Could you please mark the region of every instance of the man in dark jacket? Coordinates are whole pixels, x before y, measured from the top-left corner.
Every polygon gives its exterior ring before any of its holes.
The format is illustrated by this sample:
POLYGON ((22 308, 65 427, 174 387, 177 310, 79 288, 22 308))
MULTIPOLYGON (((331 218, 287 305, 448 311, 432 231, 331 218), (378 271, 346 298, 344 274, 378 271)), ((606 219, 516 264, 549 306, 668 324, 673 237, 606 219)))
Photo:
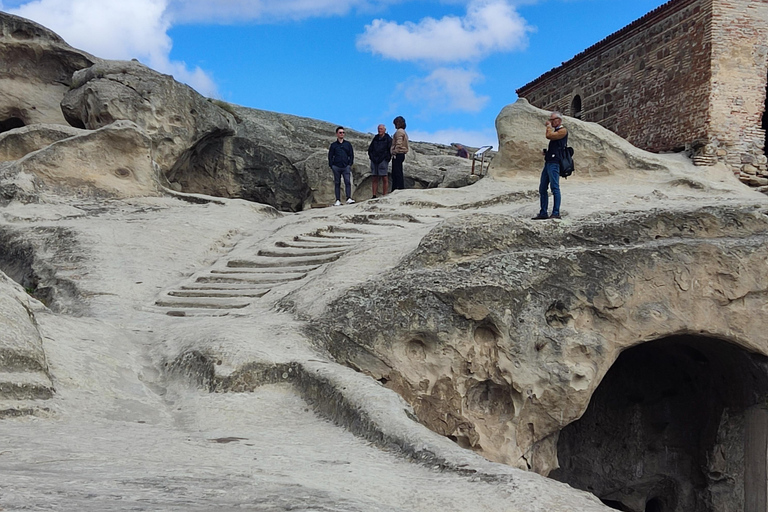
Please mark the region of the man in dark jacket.
POLYGON ((555 219, 560 219, 561 194, 559 185, 560 169, 560 153, 567 147, 568 131, 562 124, 562 115, 554 110, 546 124, 545 136, 549 141, 548 148, 542 151, 545 157, 545 165, 541 174, 539 190, 540 200, 540 211, 537 216, 533 217, 534 220, 555 219), (553 199, 553 209, 551 215, 547 216, 548 202, 548 188, 551 188, 553 199))
POLYGON ((384 124, 378 124, 378 134, 374 137, 369 146, 368 151, 370 162, 372 181, 372 197, 377 198, 379 178, 382 177, 382 196, 386 195, 389 187, 388 178, 388 164, 391 157, 391 147, 392 139, 386 132, 386 128, 384 124))
POLYGON ((343 176, 345 184, 345 191, 347 199, 347 204, 351 204, 355 202, 351 197, 351 167, 354 162, 354 152, 352 146, 349 142, 344 140, 345 131, 343 127, 339 126, 336 130, 337 141, 333 142, 329 149, 328 157, 329 165, 333 171, 334 179, 336 201, 334 206, 341 206, 340 191, 341 178, 343 176))

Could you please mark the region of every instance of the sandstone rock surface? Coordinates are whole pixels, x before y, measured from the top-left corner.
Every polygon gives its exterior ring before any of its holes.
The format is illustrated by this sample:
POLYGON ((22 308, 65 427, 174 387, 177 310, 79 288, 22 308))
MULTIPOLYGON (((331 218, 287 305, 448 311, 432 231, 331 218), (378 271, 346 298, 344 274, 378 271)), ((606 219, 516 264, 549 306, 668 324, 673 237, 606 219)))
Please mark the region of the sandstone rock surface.
POLYGON ((3 333, 0 339, 0 418, 24 414, 25 405, 5 405, 11 400, 47 399, 51 397, 54 391, 48 372, 48 367, 42 343, 42 339, 35 320, 35 313, 43 310, 44 306, 26 294, 19 285, 0 272, 0 329, 3 333))
POLYGON ((0 190, 5 201, 13 199, 25 202, 53 200, 63 194, 91 198, 119 198, 160 195, 159 178, 153 164, 151 142, 148 136, 130 121, 119 121, 100 129, 63 139, 14 161, 7 162, 0 167, 0 190))
POLYGON ((13 129, 0 134, 0 162, 6 161, 17 160, 32 152, 42 149, 57 141, 83 134, 84 130, 62 125, 34 124, 29 126, 13 129))
POLYGON ((61 101, 61 108, 67 120, 74 126, 90 129, 98 129, 119 120, 133 121, 152 138, 155 160, 164 171, 168 171, 186 151, 190 151, 207 139, 221 137, 232 133, 235 123, 231 115, 207 100, 191 88, 174 80, 171 76, 159 73, 135 61, 101 61, 86 69, 79 70, 72 78, 72 88, 61 101))
MULTIPOLYGON (((638 149, 598 124, 586 122, 565 116, 564 125, 568 130, 568 142, 575 152, 576 173, 592 176, 612 174, 619 170, 631 169, 642 170, 660 170, 668 168, 671 164, 656 154, 638 149)), ((520 172, 540 172, 543 165, 542 149, 547 148, 547 141, 544 137, 544 125, 550 113, 534 107, 526 99, 522 98, 503 108, 496 120, 496 127, 499 139, 499 153, 491 165, 491 172, 495 177, 513 176, 520 172)))
MULTIPOLYGON (((222 104, 226 110, 231 111, 237 119, 237 132, 233 137, 212 138, 188 153, 169 174, 169 181, 179 183, 182 190, 226 197, 238 197, 271 205, 282 210, 297 211, 310 207, 313 203, 332 204, 334 200, 333 178, 327 162, 328 147, 335 139, 335 125, 324 121, 226 104, 222 104)), ((455 150, 449 146, 426 143, 413 142, 404 167, 406 185, 411 188, 460 187, 474 182, 470 177, 471 161, 453 156, 455 150)), ((370 163, 366 151, 374 134, 366 134, 347 128, 346 139, 352 143, 355 153, 355 163, 353 167, 353 198, 360 200, 370 198, 370 163)))
POLYGON ((84 52, 74 49, 53 32, 27 19, 0 12, 0 132, 34 123, 67 124, 61 111, 60 102, 69 89, 73 73, 78 70, 92 65, 98 59, 84 52))

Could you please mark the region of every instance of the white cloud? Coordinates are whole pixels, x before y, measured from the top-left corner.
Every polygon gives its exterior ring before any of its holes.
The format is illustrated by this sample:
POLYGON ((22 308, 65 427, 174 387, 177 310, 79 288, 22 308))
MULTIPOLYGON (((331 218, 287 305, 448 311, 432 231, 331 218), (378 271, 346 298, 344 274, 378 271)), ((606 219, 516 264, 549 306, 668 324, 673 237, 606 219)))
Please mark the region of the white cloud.
POLYGON ((370 0, 348 0, 344 1, 334 0, 218 0, 214 2, 207 0, 170 0, 168 12, 174 21, 185 22, 217 22, 248 21, 271 22, 277 20, 290 20, 305 19, 311 17, 323 17, 347 14, 354 9, 368 9, 375 8, 375 3, 370 0))
POLYGON ((106 0, 34 0, 7 11, 35 21, 61 35, 70 45, 102 58, 124 60, 137 59, 160 72, 171 74, 177 79, 190 85, 205 95, 215 95, 216 88, 212 78, 199 68, 189 69, 183 62, 171 61, 169 56, 173 42, 167 34, 171 24, 165 14, 168 0, 133 0, 129 2, 106 0))
POLYGON ((527 34, 532 30, 507 0, 472 0, 468 5, 466 15, 461 18, 454 16, 447 16, 440 19, 425 18, 417 23, 409 22, 402 24, 381 19, 374 20, 357 39, 358 48, 398 61, 421 61, 444 62, 467 61, 486 56, 494 52, 525 48, 527 44, 527 34))
POLYGON ((443 144, 460 143, 467 146, 474 147, 480 147, 486 145, 492 145, 496 151, 498 148, 498 138, 495 129, 489 128, 490 129, 477 131, 458 129, 446 129, 433 132, 428 132, 409 129, 409 140, 430 142, 443 144))
POLYGON ((429 110, 438 110, 442 112, 476 112, 482 110, 489 100, 489 96, 478 96, 472 87, 473 83, 483 81, 483 76, 474 71, 454 68, 437 68, 426 77, 421 79, 414 79, 399 85, 398 89, 404 98, 409 102, 429 110))

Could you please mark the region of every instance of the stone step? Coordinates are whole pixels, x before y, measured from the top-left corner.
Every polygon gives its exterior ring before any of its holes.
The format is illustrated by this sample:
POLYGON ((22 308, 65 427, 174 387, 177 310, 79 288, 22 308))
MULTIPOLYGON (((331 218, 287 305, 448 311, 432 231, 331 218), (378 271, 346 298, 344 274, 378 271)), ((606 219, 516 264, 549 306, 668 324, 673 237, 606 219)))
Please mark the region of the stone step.
POLYGON ((195 283, 182 285, 178 288, 181 290, 197 290, 201 291, 206 290, 217 291, 225 291, 229 290, 234 291, 238 290, 243 291, 254 291, 252 292, 264 291, 268 292, 276 283, 266 283, 260 286, 252 283, 243 283, 215 282, 213 283, 195 283))
POLYGON ((295 242, 318 244, 332 244, 337 245, 352 246, 365 240, 367 238, 359 237, 355 238, 343 237, 331 237, 325 236, 325 237, 314 235, 300 235, 293 238, 294 243, 295 242))
POLYGON ((332 262, 340 258, 343 252, 339 252, 324 256, 297 257, 287 258, 258 257, 258 259, 244 260, 246 259, 231 260, 227 263, 227 267, 232 268, 274 268, 298 266, 313 265, 320 265, 332 262))
POLYGON ((234 316, 244 316, 247 310, 239 309, 220 309, 208 308, 204 309, 196 308, 188 308, 178 307, 180 308, 164 309, 161 311, 168 316, 179 317, 211 317, 234 316))
POLYGON ((239 290, 177 290, 168 292, 167 295, 171 297, 190 297, 235 298, 241 297, 258 298, 263 296, 270 291, 271 287, 266 289, 256 290, 243 289, 239 290))
POLYGON ((405 224, 412 223, 420 223, 422 222, 412 215, 400 213, 374 213, 370 214, 358 214, 346 216, 344 217, 348 222, 359 225, 360 224, 378 223, 385 222, 400 222, 405 224))
POLYGON ((0 372, 0 400, 42 400, 51 398, 55 391, 52 383, 48 375, 42 372, 0 372))
POLYGON ((239 309, 247 307, 253 301, 242 298, 234 298, 228 297, 216 298, 212 297, 202 298, 189 297, 185 298, 180 298, 167 297, 156 300, 155 305, 166 308, 207 309, 239 309))
POLYGON ((325 249, 319 248, 315 249, 301 248, 286 248, 262 249, 257 252, 258 256, 282 258, 308 257, 311 256, 322 256, 338 254, 348 250, 347 248, 337 248, 325 249))
POLYGON ((53 409, 50 403, 46 399, 40 400, 29 399, 19 400, 4 400, 0 399, 0 420, 26 416, 49 416, 53 414, 53 409))
POLYGON ((41 354, 32 349, 26 350, 19 347, 10 346, 0 348, 0 367, 7 372, 40 372, 45 373, 40 361, 43 359, 41 354))
POLYGON ((321 265, 312 265, 310 266, 293 266, 284 268, 276 267, 268 267, 260 269, 242 268, 229 268, 211 269, 210 274, 260 274, 271 275, 285 273, 306 273, 317 269, 321 265))
POLYGON ((196 280, 197 283, 229 283, 252 284, 275 284, 300 280, 306 277, 307 273, 287 274, 283 273, 274 275, 264 274, 250 274, 243 273, 239 274, 218 274, 199 276, 196 280))
POLYGON ((309 235, 301 235, 304 236, 311 236, 320 239, 339 241, 362 241, 374 235, 370 232, 362 233, 358 230, 347 232, 333 232, 320 230, 309 235))
POLYGON ((341 250, 353 247, 359 242, 355 241, 341 242, 318 240, 298 240, 294 239, 293 241, 283 242, 285 241, 279 241, 275 243, 276 247, 286 248, 307 249, 334 249, 341 250))

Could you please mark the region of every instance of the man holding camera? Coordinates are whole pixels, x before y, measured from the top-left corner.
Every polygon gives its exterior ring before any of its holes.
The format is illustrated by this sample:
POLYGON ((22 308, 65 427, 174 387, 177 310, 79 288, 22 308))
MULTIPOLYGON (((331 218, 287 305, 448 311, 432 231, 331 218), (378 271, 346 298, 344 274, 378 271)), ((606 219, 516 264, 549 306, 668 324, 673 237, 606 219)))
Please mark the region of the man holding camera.
POLYGON ((562 115, 555 110, 550 116, 549 120, 545 123, 546 129, 545 135, 549 142, 548 148, 542 151, 545 157, 545 165, 541 174, 539 190, 540 200, 540 211, 534 220, 555 219, 561 219, 560 212, 561 197, 559 184, 560 172, 560 154, 567 146, 568 131, 562 124, 562 115), (548 188, 551 188, 553 199, 553 207, 552 214, 548 216, 548 188))

